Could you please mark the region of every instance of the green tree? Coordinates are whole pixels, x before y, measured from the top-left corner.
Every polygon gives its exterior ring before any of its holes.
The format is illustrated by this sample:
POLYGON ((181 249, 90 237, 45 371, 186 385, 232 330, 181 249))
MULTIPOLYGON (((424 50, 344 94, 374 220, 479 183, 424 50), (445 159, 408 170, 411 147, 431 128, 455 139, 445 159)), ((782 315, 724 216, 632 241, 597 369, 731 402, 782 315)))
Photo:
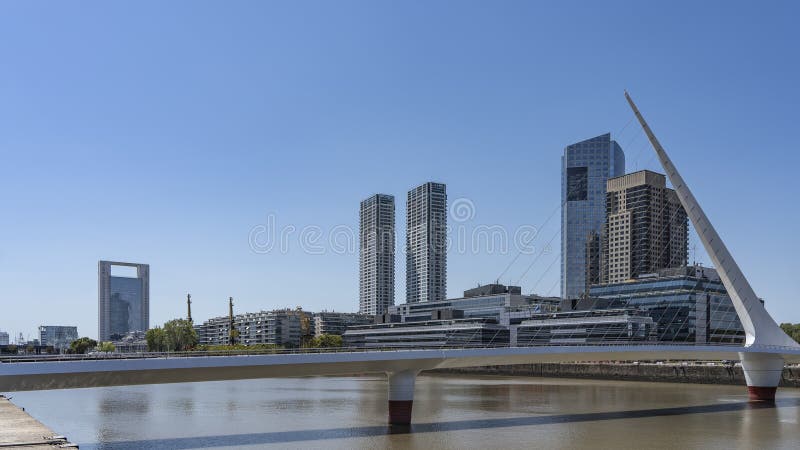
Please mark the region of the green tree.
POLYGON ((273 344, 251 344, 247 345, 241 344, 230 345, 226 344, 224 345, 199 345, 193 349, 197 351, 214 352, 243 352, 266 353, 274 353, 280 351, 284 347, 273 344))
POLYGON ((166 339, 165 334, 163 329, 159 327, 155 327, 147 331, 145 336, 147 344, 148 351, 153 352, 161 352, 166 350, 166 346, 165 343, 166 339))
POLYGON ((81 337, 70 344, 71 353, 78 354, 84 354, 97 346, 97 341, 94 340, 87 337, 81 337))
POLYGON ((163 327, 165 338, 165 343, 168 351, 187 351, 192 349, 198 345, 198 336, 190 321, 183 319, 175 319, 165 323, 163 327))
POLYGON ((311 340, 311 346, 314 348, 326 348, 343 347, 343 340, 342 336, 333 334, 322 334, 316 337, 311 340))
POLYGON ((196 347, 198 343, 198 336, 190 321, 183 319, 175 319, 165 323, 162 327, 156 327, 147 331, 146 336, 148 351, 187 351, 196 347))
POLYGON ((115 345, 111 342, 106 341, 108 342, 101 342, 98 347, 98 350, 102 352, 106 352, 110 353, 115 351, 115 345))
POLYGON ((785 333, 791 337, 800 344, 800 324, 782 323, 780 326, 785 333))

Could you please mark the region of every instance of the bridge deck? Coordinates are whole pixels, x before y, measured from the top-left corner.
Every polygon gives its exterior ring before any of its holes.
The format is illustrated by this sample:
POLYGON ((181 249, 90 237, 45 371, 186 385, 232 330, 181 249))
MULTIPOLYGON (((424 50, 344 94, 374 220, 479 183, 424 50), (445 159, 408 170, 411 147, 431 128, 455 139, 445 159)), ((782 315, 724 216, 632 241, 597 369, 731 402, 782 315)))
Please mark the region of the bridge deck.
POLYGON ((560 346, 414 350, 256 355, 172 357, 0 363, 0 392, 53 389, 245 379, 390 372, 497 365, 526 364, 544 362, 656 360, 740 360, 740 353, 761 353, 780 355, 788 362, 800 362, 800 353, 797 349, 729 346, 651 345, 620 345, 616 346, 560 346))

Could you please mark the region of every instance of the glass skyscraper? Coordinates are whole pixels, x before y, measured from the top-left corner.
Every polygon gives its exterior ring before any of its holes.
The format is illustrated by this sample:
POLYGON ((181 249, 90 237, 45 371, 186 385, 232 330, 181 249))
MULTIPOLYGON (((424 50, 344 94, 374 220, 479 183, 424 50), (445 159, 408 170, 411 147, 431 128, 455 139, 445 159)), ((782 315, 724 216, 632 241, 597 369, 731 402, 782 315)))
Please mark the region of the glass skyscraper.
POLYGON ((149 327, 149 265, 106 261, 99 261, 98 266, 98 336, 100 341, 111 341, 112 337, 117 339, 131 331, 147 331, 149 327), (111 266, 124 266, 136 268, 136 277, 129 277, 111 276, 111 266))
POLYGON ((562 157, 562 205, 561 228, 561 298, 572 299, 583 297, 588 292, 587 273, 595 273, 599 260, 589 265, 597 254, 596 248, 606 220, 606 185, 609 178, 620 176, 625 173, 625 158, 623 150, 616 141, 612 140, 609 133, 567 146, 562 157))

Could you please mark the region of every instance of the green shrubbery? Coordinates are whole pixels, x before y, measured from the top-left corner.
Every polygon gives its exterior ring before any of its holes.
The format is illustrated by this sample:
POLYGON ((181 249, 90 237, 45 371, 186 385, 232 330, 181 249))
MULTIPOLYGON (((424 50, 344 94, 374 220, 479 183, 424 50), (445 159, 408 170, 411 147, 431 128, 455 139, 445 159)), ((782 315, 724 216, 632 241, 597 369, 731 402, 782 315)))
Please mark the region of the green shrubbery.
POLYGON ((103 352, 111 353, 115 351, 115 345, 111 342, 107 341, 105 342, 101 342, 98 346, 98 351, 103 352))
POLYGON ((188 351, 197 347, 198 341, 198 336, 190 321, 183 319, 175 319, 165 323, 163 327, 156 327, 148 330, 145 336, 147 341, 148 351, 154 352, 177 351, 188 351))
POLYGON ((800 324, 782 323, 780 326, 785 333, 791 337, 800 344, 800 324))
POLYGON ((194 349, 198 351, 238 351, 236 352, 245 351, 257 351, 262 352, 269 351, 282 350, 283 347, 271 344, 252 344, 250 345, 238 344, 232 345, 199 345, 194 349))
POLYGON ((84 354, 93 349, 99 344, 94 340, 87 337, 81 337, 71 343, 67 353, 74 354, 84 354))
POLYGON ((319 336, 312 339, 307 347, 316 348, 328 348, 343 347, 343 340, 342 336, 338 335, 330 334, 323 334, 319 336))

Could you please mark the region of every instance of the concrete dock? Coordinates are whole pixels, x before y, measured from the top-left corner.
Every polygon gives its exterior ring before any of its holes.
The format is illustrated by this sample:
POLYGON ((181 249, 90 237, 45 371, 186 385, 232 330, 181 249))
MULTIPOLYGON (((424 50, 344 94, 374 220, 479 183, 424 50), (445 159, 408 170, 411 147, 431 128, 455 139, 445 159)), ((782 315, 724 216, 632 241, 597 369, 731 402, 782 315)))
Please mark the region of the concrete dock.
POLYGON ((34 450, 60 448, 78 448, 78 446, 69 443, 65 437, 59 436, 49 428, 32 417, 5 397, 0 394, 0 449, 17 448, 34 450))

